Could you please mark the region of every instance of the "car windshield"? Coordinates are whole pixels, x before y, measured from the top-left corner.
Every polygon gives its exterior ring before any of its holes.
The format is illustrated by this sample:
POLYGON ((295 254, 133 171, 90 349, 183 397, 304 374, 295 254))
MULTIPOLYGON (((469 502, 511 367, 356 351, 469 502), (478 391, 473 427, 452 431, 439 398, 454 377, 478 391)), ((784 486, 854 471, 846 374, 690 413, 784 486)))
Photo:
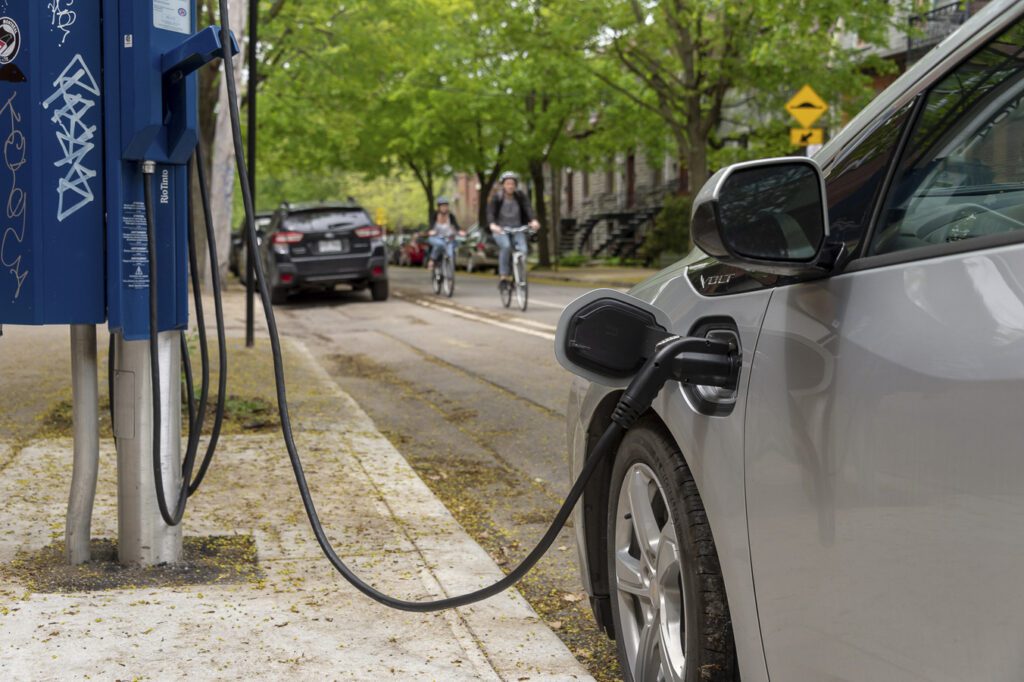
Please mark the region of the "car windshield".
POLYGON ((369 216, 363 209, 340 210, 335 209, 328 211, 315 211, 303 212, 289 215, 284 222, 284 228, 291 231, 302 232, 317 232, 356 227, 372 224, 369 216))

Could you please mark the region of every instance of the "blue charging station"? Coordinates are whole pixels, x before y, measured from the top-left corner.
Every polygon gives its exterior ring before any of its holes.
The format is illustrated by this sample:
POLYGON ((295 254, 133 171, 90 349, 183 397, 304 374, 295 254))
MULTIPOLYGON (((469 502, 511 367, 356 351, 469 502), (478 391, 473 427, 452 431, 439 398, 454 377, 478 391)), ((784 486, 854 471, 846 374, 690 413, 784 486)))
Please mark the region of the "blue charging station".
POLYGON ((103 102, 101 90, 101 17, 99 0, 77 0, 73 23, 66 26, 44 2, 9 2, 0 14, 0 139, 4 142, 0 163, 0 324, 98 324, 106 320, 104 251, 103 102))
POLYGON ((0 234, 0 324, 97 324, 105 322, 127 340, 149 339, 148 292, 150 281, 143 182, 154 182, 160 332, 187 328, 188 320, 187 246, 189 213, 189 162, 198 139, 197 86, 193 72, 220 54, 221 44, 217 28, 195 32, 195 0, 79 0, 62 10, 59 3, 28 2, 8 3, 7 16, 0 16, 0 137, 5 143, 0 166, 0 198, 5 197, 0 234), (155 175, 144 178, 141 162, 156 162, 155 175))

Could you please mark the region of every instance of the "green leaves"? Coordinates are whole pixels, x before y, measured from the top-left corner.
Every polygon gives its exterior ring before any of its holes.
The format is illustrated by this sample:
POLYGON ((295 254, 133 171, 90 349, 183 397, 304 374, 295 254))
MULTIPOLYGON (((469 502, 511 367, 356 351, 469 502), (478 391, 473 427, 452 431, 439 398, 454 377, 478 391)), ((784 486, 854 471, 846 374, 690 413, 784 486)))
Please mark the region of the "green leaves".
POLYGON ((893 7, 879 0, 485 0, 262 0, 266 20, 261 47, 265 71, 260 100, 260 153, 267 184, 260 196, 268 204, 313 196, 276 196, 273 192, 315 193, 342 172, 388 179, 400 174, 432 196, 441 180, 455 170, 477 173, 485 185, 503 167, 525 172, 544 163, 581 168, 600 168, 612 155, 640 147, 654 154, 675 153, 699 183, 711 166, 747 156, 788 151, 788 117, 781 106, 803 83, 810 83, 831 105, 829 124, 835 125, 867 99, 870 80, 865 69, 882 70, 885 62, 866 56, 863 45, 886 40, 893 7))

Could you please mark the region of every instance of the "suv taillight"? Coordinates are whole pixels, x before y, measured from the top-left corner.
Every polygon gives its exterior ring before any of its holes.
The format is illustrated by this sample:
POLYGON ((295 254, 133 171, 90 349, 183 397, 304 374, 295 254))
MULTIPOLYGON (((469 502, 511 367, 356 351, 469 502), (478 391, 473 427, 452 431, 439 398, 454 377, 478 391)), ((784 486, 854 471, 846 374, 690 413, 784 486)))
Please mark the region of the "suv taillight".
POLYGON ((371 239, 380 238, 383 233, 382 229, 379 226, 371 225, 358 228, 354 231, 357 237, 365 239, 371 239))
POLYGON ((303 238, 303 233, 291 231, 274 232, 271 240, 273 244, 292 244, 301 242, 303 238))

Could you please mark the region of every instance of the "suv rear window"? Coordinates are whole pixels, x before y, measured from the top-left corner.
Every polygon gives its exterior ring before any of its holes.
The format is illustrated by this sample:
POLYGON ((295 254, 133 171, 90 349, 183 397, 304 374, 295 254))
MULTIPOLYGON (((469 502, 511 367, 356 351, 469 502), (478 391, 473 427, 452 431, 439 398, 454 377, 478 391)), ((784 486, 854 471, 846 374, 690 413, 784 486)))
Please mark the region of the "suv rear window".
POLYGON ((299 232, 317 232, 358 227, 372 224, 370 217, 363 209, 341 210, 334 209, 329 211, 312 211, 293 214, 286 216, 283 223, 284 229, 299 232))

